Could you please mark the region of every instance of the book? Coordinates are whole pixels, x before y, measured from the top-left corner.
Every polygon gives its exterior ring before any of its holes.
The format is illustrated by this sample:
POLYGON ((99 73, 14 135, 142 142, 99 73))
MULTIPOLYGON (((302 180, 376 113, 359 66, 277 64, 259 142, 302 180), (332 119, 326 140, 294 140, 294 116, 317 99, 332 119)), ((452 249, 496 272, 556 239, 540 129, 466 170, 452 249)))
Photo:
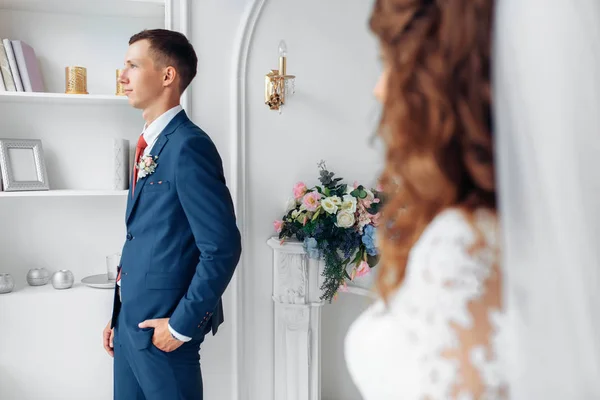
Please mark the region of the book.
POLYGON ((3 39, 2 41, 7 54, 8 59, 11 73, 17 90, 19 92, 23 92, 24 90, 20 76, 15 56, 13 50, 11 42, 9 39, 3 39))
POLYGON ((7 91, 11 91, 13 92, 17 90, 11 73, 7 54, 6 53, 3 42, 0 39, 0 74, 3 81, 5 87, 7 91))
POLYGON ((17 65, 25 92, 44 92, 44 87, 36 55, 34 49, 25 42, 18 40, 12 40, 11 42, 17 65))

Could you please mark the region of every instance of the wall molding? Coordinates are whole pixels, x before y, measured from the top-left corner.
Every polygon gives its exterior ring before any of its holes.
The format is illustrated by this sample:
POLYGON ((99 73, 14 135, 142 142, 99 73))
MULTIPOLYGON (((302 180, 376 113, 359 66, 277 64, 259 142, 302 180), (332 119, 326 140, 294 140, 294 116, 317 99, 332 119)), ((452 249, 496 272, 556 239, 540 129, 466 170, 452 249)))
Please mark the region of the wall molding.
MULTIPOLYGON (((247 218, 248 193, 247 114, 248 61, 256 28, 263 13, 267 0, 250 0, 245 8, 235 40, 231 71, 230 144, 230 167, 228 183, 232 197, 242 238, 242 248, 247 249, 249 245, 247 218)), ((256 339, 249 310, 256 289, 251 286, 253 280, 249 278, 250 268, 247 252, 243 252, 231 285, 233 289, 232 293, 233 349, 233 363, 235 370, 232 400, 257 400, 252 397, 252 382, 248 381, 254 367, 253 360, 255 356, 252 344, 256 339)), ((302 391, 305 398, 320 399, 320 367, 316 361, 320 358, 320 340, 316 334, 320 329, 320 311, 322 304, 318 301, 309 301, 303 304, 293 304, 288 296, 297 297, 298 293, 287 292, 287 301, 280 304, 275 300, 274 309, 275 316, 272 328, 275 332, 283 319, 276 316, 287 316, 290 327, 295 326, 294 318, 289 319, 291 313, 297 317, 300 309, 305 307, 310 323, 310 329, 315 331, 310 333, 307 340, 310 368, 305 379, 312 383, 308 385, 299 385, 300 380, 285 387, 295 392, 302 391)), ((302 246, 287 245, 281 248, 272 240, 270 245, 276 253, 290 253, 290 265, 297 264, 294 254, 303 254, 302 246)), ((357 286, 349 286, 348 291, 354 295, 374 297, 373 291, 357 286)), ((276 387, 263 388, 262 399, 284 400, 276 397, 276 387)), ((304 294, 312 299, 317 287, 313 281, 311 294, 304 294)), ((271 361, 275 371, 275 358, 271 361)), ((311 264, 311 269, 316 271, 316 266, 311 264)))
MULTIPOLYGON (((250 48, 255 29, 267 0, 251 0, 244 11, 234 45, 232 76, 231 95, 230 172, 229 186, 236 211, 238 223, 242 238, 242 249, 247 248, 248 240, 248 232, 246 220, 247 212, 247 120, 246 115, 247 67, 250 48)), ((236 369, 234 379, 233 400, 249 400, 250 386, 248 379, 252 367, 251 359, 248 355, 249 348, 245 343, 251 343, 254 339, 251 329, 246 329, 250 324, 250 316, 247 310, 247 304, 251 304, 253 288, 248 286, 248 279, 244 279, 246 274, 248 262, 246 254, 243 250, 241 258, 232 282, 234 289, 232 298, 233 302, 233 334, 234 338, 233 349, 233 364, 236 369)))

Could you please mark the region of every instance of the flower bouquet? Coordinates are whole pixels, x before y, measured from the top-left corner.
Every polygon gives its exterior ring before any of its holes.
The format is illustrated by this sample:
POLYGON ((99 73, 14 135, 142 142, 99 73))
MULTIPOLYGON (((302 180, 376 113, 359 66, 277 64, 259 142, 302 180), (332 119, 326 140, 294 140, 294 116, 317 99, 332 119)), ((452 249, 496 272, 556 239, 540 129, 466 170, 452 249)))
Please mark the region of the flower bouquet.
POLYGON ((335 174, 327 170, 324 161, 319 163, 321 185, 309 188, 302 182, 297 183, 293 189, 294 197, 288 201, 284 218, 273 223, 281 241, 294 237, 302 242, 309 258, 324 258, 325 265, 321 299, 331 302, 339 290, 347 289, 347 281, 368 274, 378 261, 378 251, 375 238, 382 205, 381 190, 368 189, 356 183, 352 186, 342 183, 343 178, 334 178, 335 174))

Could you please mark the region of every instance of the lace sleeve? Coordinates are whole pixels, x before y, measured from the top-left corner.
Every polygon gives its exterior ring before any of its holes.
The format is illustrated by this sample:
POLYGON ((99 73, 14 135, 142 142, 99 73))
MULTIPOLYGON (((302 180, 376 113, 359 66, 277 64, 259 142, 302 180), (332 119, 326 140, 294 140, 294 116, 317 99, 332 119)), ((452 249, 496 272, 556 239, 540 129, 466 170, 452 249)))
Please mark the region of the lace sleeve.
POLYGON ((429 348, 423 348, 423 372, 427 374, 427 398, 438 399, 498 399, 506 397, 503 379, 496 357, 497 335, 499 328, 501 291, 498 258, 495 241, 495 226, 482 226, 477 231, 465 220, 457 220, 455 215, 430 231, 427 237, 415 251, 414 258, 411 262, 414 266, 410 291, 413 298, 419 297, 422 302, 420 308, 421 332, 429 348))
POLYGON ((458 210, 448 210, 437 216, 422 234, 410 253, 404 282, 386 303, 378 300, 354 323, 347 337, 346 348, 349 370, 365 400, 493 400, 506 398, 506 379, 496 355, 499 343, 502 314, 500 310, 500 288, 495 220, 494 215, 476 212, 473 225, 458 210))

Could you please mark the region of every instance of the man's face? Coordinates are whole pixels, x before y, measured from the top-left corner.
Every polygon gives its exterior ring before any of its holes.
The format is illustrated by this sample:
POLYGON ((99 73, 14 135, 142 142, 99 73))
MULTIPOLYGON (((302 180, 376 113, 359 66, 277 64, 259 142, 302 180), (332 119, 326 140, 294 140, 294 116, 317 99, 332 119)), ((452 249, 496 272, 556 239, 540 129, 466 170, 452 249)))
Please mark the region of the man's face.
POLYGON ((130 103, 133 107, 144 110, 149 107, 160 95, 164 89, 164 68, 157 67, 151 55, 149 40, 140 40, 130 45, 125 56, 125 67, 119 79, 123 86, 130 103))

